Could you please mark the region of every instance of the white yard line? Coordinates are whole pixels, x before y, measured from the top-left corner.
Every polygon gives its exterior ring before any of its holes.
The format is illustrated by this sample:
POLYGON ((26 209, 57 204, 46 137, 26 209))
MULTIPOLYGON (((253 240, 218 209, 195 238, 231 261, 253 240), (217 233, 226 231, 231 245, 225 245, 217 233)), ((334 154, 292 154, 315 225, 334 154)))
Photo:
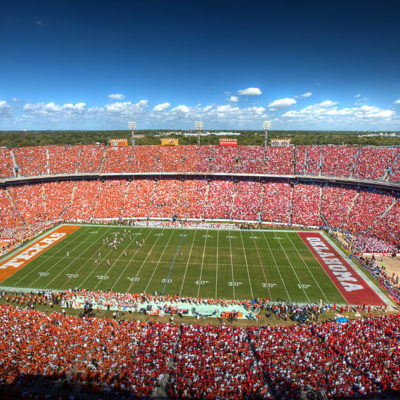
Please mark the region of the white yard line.
MULTIPOLYGON (((289 262, 295 275, 299 285, 301 285, 300 279, 299 278, 292 263, 285 250, 281 244, 279 240, 278 239, 279 246, 280 246, 282 250, 285 255, 285 256, 289 262)), ((308 296, 304 288, 301 289, 303 291, 307 299, 308 304, 310 301, 308 296)), ((300 286, 298 287, 300 288, 300 286)))
POLYGON ((199 297, 200 290, 202 277, 202 273, 204 262, 205 252, 208 236, 208 231, 207 229, 205 237, 206 236, 203 248, 202 261, 200 271, 200 276, 198 282, 198 288, 197 297, 199 297))
MULTIPOLYGON (((133 255, 129 260, 127 264, 124 268, 123 270, 111 288, 112 291, 117 283, 125 273, 130 264, 133 262, 134 258, 138 252, 140 248, 138 246, 133 255)), ((152 229, 145 238, 146 241, 150 235, 154 230, 152 229)))
MULTIPOLYGON (((315 283, 319 289, 323 297, 324 297, 328 304, 330 304, 330 303, 325 293, 321 288, 317 280, 314 275, 309 268, 303 257, 296 246, 294 244, 289 235, 286 232, 286 235, 291 243, 293 247, 296 251, 297 253, 300 257, 303 263, 306 267, 313 279, 315 283)), ((323 268, 321 268, 326 274, 328 277, 330 281, 332 281, 331 280, 326 272, 323 268)))
POLYGON ((219 231, 217 231, 217 239, 216 256, 216 275, 215 292, 215 299, 217 299, 218 283, 218 273, 219 263, 218 259, 219 255, 218 251, 219 249, 219 231))
POLYGON ((269 285, 269 283, 267 280, 266 274, 264 268, 264 267, 260 254, 258 247, 254 238, 253 237, 253 241, 257 252, 259 263, 263 273, 264 279, 269 296, 269 298, 271 301, 273 300, 271 292, 269 285))
MULTIPOLYGON (((46 284, 46 286, 47 288, 54 279, 55 279, 65 271, 75 260, 73 257, 72 258, 71 262, 58 273, 51 281, 46 284)), ((93 257, 88 257, 84 263, 82 264, 78 270, 73 273, 75 273, 79 272, 92 258, 93 257)), ((99 242, 95 241, 85 249, 83 253, 84 253, 89 249, 96 244, 97 245, 98 243, 99 242)), ((79 282, 78 281, 80 287, 85 282, 88 277, 87 275, 84 280, 79 282)), ((105 233, 101 235, 99 239, 104 237, 106 233, 109 233, 106 230, 105 233)), ((61 285, 64 286, 64 284, 68 282, 68 280, 61 285)), ((101 250, 103 247, 102 245, 101 250)))
POLYGON ((183 288, 187 272, 191 256, 194 245, 195 239, 197 232, 196 230, 193 237, 193 239, 192 244, 189 252, 188 259, 186 263, 185 271, 183 277, 179 294, 180 297, 183 289, 183 288))
MULTIPOLYGON (((53 270, 58 264, 64 260, 68 260, 68 259, 72 260, 68 263, 68 267, 74 260, 74 257, 69 257, 65 255, 65 256, 62 257, 49 268, 45 271, 43 272, 49 272, 53 270)), ((47 260, 44 259, 34 270, 29 273, 25 275, 23 279, 27 276, 36 271, 44 262, 48 262, 48 258, 47 260)), ((31 287, 35 287, 33 285, 39 280, 43 278, 40 276, 32 282, 30 284, 31 287)), ((85 239, 82 243, 82 241, 72 248, 71 251, 72 251, 78 247, 83 243, 85 242, 85 239)), ((50 280, 50 281, 46 283, 45 288, 54 280, 54 278, 50 280)), ((62 250, 65 248, 63 248, 59 250, 58 249, 57 253, 62 250)), ((89 248, 91 247, 89 245, 85 251, 89 248)), ((76 237, 72 243, 76 241, 76 237)), ((17 285, 21 279, 16 283, 17 285)), ((60 275, 58 274, 57 273, 56 277, 60 275)))
POLYGON ((158 268, 160 261, 162 258, 165 252, 174 233, 173 231, 169 238, 166 245, 165 245, 161 255, 159 259, 157 264, 156 265, 150 278, 144 291, 146 293, 151 281, 152 281, 153 277, 155 273, 158 268))
MULTIPOLYGON (((20 281, 21 281, 35 272, 43 265, 43 263, 47 262, 46 259, 43 259, 39 264, 30 271, 24 274, 15 284, 16 285, 18 285, 20 281)), ((66 242, 54 253, 57 254, 63 250, 67 245, 75 242, 75 240, 76 240, 83 235, 84 231, 83 229, 81 233, 82 234, 80 234, 70 242, 68 243, 66 242)), ((59 260, 56 264, 64 258, 66 257, 64 256, 62 256, 61 260, 59 260)), ((62 240, 58 243, 60 244, 63 243, 62 240)), ((78 243, 81 244, 82 242, 78 243)), ((25 265, 28 266, 29 264, 25 265)), ((74 249, 76 247, 75 245, 74 249)), ((51 268, 52 269, 54 266, 51 268)))
POLYGON ((246 252, 243 239, 242 233, 240 230, 240 234, 242 245, 244 255, 246 266, 248 277, 250 288, 251 298, 254 299, 254 298, 251 281, 250 276, 249 269, 246 252))
POLYGON ((287 294, 289 301, 292 302, 291 298, 285 283, 284 281, 275 257, 272 250, 267 238, 266 239, 265 234, 266 233, 262 232, 263 234, 264 240, 268 246, 268 248, 271 254, 274 261, 275 267, 277 270, 281 279, 283 285, 287 294))
MULTIPOLYGON (((124 248, 124 249, 115 260, 112 264, 111 262, 110 265, 107 269, 105 273, 106 276, 111 271, 113 267, 119 260, 122 256, 124 252, 130 246, 130 242, 132 241, 127 240, 128 243, 127 244, 124 248)), ((98 287, 101 282, 100 278, 98 282, 93 289, 94 291, 98 287)), ((86 278, 86 279, 93 274, 94 271, 92 271, 86 278)), ((113 250, 112 246, 111 248, 107 254, 108 254, 113 251, 113 250)), ((126 237, 125 238, 126 240, 126 237)))
MULTIPOLYGON (((153 244, 150 250, 147 254, 140 267, 135 276, 135 278, 137 278, 141 271, 148 258, 152 252, 157 243, 160 238, 160 236, 158 236, 156 240, 153 244)), ((129 292, 132 286, 136 281, 133 280, 128 288, 127 292, 129 292)))
POLYGON ((232 275, 232 283, 233 295, 233 299, 236 300, 235 293, 235 282, 234 275, 233 262, 232 245, 231 240, 229 237, 230 249, 230 257, 231 261, 232 275))

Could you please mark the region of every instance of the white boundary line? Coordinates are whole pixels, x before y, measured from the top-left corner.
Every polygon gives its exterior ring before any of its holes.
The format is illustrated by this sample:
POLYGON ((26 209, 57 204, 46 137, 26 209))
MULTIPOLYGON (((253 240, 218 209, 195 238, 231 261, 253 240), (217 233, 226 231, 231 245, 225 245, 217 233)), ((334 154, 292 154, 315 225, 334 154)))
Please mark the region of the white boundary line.
MULTIPOLYGON (((293 242, 289 235, 286 232, 286 235, 293 247, 297 252, 301 259, 303 263, 306 267, 309 273, 312 277, 314 281, 319 289, 323 297, 324 297, 328 304, 330 303, 325 293, 321 288, 313 273, 312 273, 300 252, 299 253, 298 249, 293 242)), ((327 274, 325 270, 322 268, 326 274, 327 274)), ((329 274, 328 277, 330 281, 331 279, 329 278, 329 274)), ((313 254, 314 258, 316 257, 313 254)))
MULTIPOLYGON (((12 250, 11 252, 7 253, 0 257, 0 262, 3 262, 7 260, 18 252, 25 249, 35 243, 41 239, 54 231, 63 225, 68 225, 66 224, 59 224, 48 230, 46 230, 34 238, 30 240, 21 247, 17 247, 12 250)), ((78 224, 67 224, 70 225, 80 225, 78 224)))
MULTIPOLYGON (((138 226, 120 225, 114 224, 110 225, 104 224, 79 223, 65 222, 56 225, 50 229, 46 230, 22 246, 14 249, 11 252, 0 257, 0 262, 4 262, 22 250, 23 250, 35 243, 45 236, 51 233, 60 227, 65 225, 82 226, 97 228, 116 228, 139 229, 170 229, 174 230, 181 229, 207 230, 217 231, 219 237, 219 231, 241 232, 243 230, 237 229, 221 229, 210 227, 192 226, 180 227, 174 226, 170 227, 166 226, 138 226)), ((376 294, 380 297, 383 302, 389 306, 395 307, 394 304, 384 292, 384 291, 372 282, 370 277, 355 264, 337 245, 329 236, 325 231, 316 229, 305 230, 297 229, 245 229, 249 232, 262 232, 265 240, 269 244, 264 235, 264 232, 272 232, 291 233, 304 232, 308 233, 313 232, 319 232, 341 256, 345 259, 376 294)), ((279 268, 277 268, 289 299, 290 302, 291 300, 285 284, 280 273, 279 268)), ((273 255, 275 264, 276 266, 276 261, 273 255)), ((270 248, 271 255, 273 253, 270 248)), ((47 290, 54 290, 52 289, 44 289, 47 290)))
MULTIPOLYGON (((25 273, 15 284, 18 285, 21 281, 35 272, 42 266, 46 259, 42 259, 44 260, 42 261, 30 271, 25 273)), ((61 248, 57 250, 55 254, 57 254, 63 250, 64 250, 65 246, 67 246, 67 241, 62 244, 62 240, 57 244, 61 244, 61 248)), ((48 268, 46 272, 52 270, 54 267, 56 265, 66 257, 62 256, 60 260, 59 260, 53 265, 49 268, 48 268)), ((84 234, 83 230, 77 237, 72 240, 72 243, 84 234)), ((32 260, 22 268, 18 271, 21 271, 30 264, 30 263, 35 260, 32 260)), ((30 285, 34 284, 39 278, 30 283, 30 285)), ((79 245, 83 243, 86 241, 84 240, 84 241, 79 243, 79 245)), ((78 245, 77 245, 72 248, 75 249, 78 245)), ((8 278, 7 279, 11 278, 11 276, 8 278)), ((45 251, 44 253, 41 254, 45 254, 45 251)), ((17 270, 16 273, 18 272, 17 270)))
POLYGON ((321 231, 321 234, 330 244, 344 259, 348 263, 349 263, 365 282, 379 297, 386 305, 397 308, 389 298, 389 297, 385 295, 383 291, 371 281, 371 278, 367 276, 365 272, 360 269, 334 242, 325 231, 321 231))
MULTIPOLYGON (((51 284, 54 280, 70 267, 76 259, 74 257, 61 271, 46 284, 46 287, 51 284)), ((75 273, 79 272, 91 259, 93 257, 89 255, 86 260, 78 269, 78 270, 73 273, 75 273)), ((84 280, 79 282, 79 286, 81 286, 93 272, 93 270, 91 273, 86 276, 84 280)), ((94 243, 90 245, 80 254, 83 254, 89 249, 96 244, 96 242, 92 242, 94 243)), ((68 283, 69 279, 67 279, 61 286, 61 287, 68 283)), ((102 237, 108 232, 104 232, 101 236, 102 237)), ((67 260, 68 258, 64 257, 56 263, 66 258, 67 260)), ((77 245, 84 243, 82 242, 77 245)), ((74 248, 77 247, 76 245, 74 248)))
MULTIPOLYGON (((94 227, 109 227, 133 229, 179 229, 183 230, 196 229, 218 231, 225 231, 236 232, 240 231, 255 232, 290 232, 294 233, 301 232, 321 232, 317 229, 301 230, 303 229, 240 229, 231 229, 215 228, 211 226, 207 227, 201 226, 146 226, 136 225, 132 226, 128 225, 108 224, 97 224, 81 223, 77 222, 75 223, 62 223, 61 225, 87 226, 94 227)), ((216 220, 214 224, 218 223, 216 220)))

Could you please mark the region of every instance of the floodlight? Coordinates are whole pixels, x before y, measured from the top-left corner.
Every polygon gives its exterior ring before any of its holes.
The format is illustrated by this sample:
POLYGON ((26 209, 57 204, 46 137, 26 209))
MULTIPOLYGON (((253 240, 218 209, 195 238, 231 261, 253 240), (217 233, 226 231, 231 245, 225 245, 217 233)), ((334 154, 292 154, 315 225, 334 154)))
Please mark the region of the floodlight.
POLYGON ((264 121, 263 124, 263 128, 265 132, 265 149, 267 148, 268 134, 268 130, 270 127, 271 121, 264 121))
POLYGON ((195 127, 198 132, 197 139, 197 145, 200 145, 200 131, 202 131, 202 121, 195 121, 195 127))
POLYGON ((132 133, 131 135, 132 141, 132 147, 136 146, 135 145, 135 141, 134 134, 136 127, 136 122, 132 121, 128 122, 128 125, 132 133))
POLYGON ((271 122, 272 121, 264 121, 263 124, 263 129, 265 130, 269 130, 271 122))

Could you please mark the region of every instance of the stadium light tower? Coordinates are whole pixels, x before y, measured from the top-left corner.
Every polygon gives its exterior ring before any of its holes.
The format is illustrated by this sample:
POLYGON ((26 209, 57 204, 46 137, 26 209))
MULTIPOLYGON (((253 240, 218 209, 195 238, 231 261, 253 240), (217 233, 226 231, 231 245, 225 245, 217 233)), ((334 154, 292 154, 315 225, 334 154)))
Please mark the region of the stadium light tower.
POLYGON ((195 121, 195 127, 198 133, 197 138, 197 144, 199 147, 200 143, 200 132, 201 132, 203 128, 202 125, 202 121, 195 121))
POLYGON ((133 148, 135 145, 135 140, 134 136, 136 127, 136 122, 128 122, 129 127, 132 133, 131 132, 132 146, 133 148))
POLYGON ((265 149, 267 148, 268 132, 268 131, 270 127, 270 123, 272 122, 268 121, 264 121, 263 124, 263 129, 265 132, 265 149))

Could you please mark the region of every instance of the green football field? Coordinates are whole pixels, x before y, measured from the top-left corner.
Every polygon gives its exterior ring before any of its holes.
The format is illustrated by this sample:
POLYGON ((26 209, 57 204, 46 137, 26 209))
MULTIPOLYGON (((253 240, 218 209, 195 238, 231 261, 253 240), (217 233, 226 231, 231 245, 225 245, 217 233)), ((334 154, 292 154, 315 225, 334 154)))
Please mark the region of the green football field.
POLYGON ((24 288, 56 289, 81 288, 106 291, 110 289, 117 292, 142 292, 185 296, 234 299, 257 298, 268 298, 272 301, 286 301, 302 303, 320 302, 346 304, 345 300, 319 263, 296 232, 275 231, 227 231, 223 230, 140 228, 93 225, 83 226, 40 255, 3 282, 1 286, 24 288), (109 246, 116 236, 118 245, 116 250, 109 246))

